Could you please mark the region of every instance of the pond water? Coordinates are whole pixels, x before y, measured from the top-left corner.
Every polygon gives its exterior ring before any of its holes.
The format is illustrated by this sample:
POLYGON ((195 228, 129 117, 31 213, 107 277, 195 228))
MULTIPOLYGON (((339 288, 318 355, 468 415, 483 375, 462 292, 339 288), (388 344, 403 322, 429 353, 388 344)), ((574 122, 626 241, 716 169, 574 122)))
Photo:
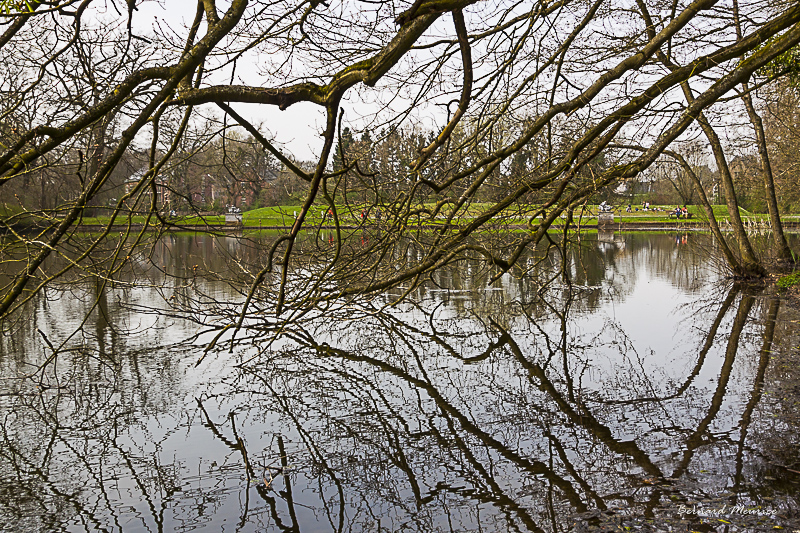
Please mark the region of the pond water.
POLYGON ((210 337, 196 319, 169 312, 173 301, 201 291, 209 307, 242 300, 242 292, 211 275, 185 283, 198 257, 209 263, 222 249, 235 256, 240 243, 233 237, 166 236, 151 256, 158 269, 138 277, 135 284, 103 287, 85 281, 40 295, 0 341, 0 532, 59 531, 336 531, 720 531, 800 530, 800 444, 797 371, 800 354, 797 313, 782 299, 725 284, 703 251, 711 245, 706 235, 634 234, 588 235, 568 252, 568 283, 562 276, 543 286, 547 266, 529 257, 530 272, 486 286, 486 270, 475 261, 443 271, 401 303, 388 307, 397 293, 293 325, 278 339, 256 332, 245 342, 203 353, 210 337))

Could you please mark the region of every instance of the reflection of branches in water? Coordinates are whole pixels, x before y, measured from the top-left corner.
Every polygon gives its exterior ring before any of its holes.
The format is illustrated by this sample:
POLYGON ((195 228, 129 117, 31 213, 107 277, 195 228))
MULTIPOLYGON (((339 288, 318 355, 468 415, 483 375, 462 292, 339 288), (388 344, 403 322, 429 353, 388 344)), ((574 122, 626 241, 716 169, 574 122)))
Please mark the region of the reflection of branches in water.
MULTIPOLYGON (((616 501, 641 506, 643 515, 654 517, 665 488, 658 486, 687 473, 696 449, 729 441, 704 438, 726 395, 731 393, 730 379, 741 334, 754 299, 743 297, 728 340, 721 374, 702 420, 696 424, 687 417, 697 397, 680 398, 696 378, 724 316, 737 295, 734 290, 720 307, 697 361, 676 392, 654 397, 652 386, 633 399, 589 400, 571 389, 569 374, 549 365, 552 353, 531 351, 526 338, 492 320, 489 325, 476 320, 472 326, 447 327, 446 319, 423 315, 406 324, 398 315, 377 315, 361 321, 356 335, 331 333, 329 323, 323 336, 296 327, 287 332, 297 345, 271 354, 268 372, 258 364, 246 372, 265 386, 285 417, 290 417, 314 457, 319 457, 320 450, 341 450, 340 438, 352 441, 345 453, 359 453, 354 462, 364 468, 367 452, 372 473, 352 471, 342 480, 360 494, 364 505, 378 505, 370 495, 366 480, 375 478, 374 468, 388 470, 379 478, 394 486, 404 479, 417 502, 432 502, 447 488, 464 483, 475 488, 459 496, 468 498, 458 505, 468 506, 469 497, 491 503, 497 511, 533 531, 546 528, 538 512, 561 522, 563 501, 577 512, 587 511, 589 502, 599 510, 608 509, 616 501), (634 440, 624 436, 627 430, 608 420, 609 407, 653 402, 664 413, 666 426, 659 426, 657 420, 634 440), (648 437, 665 432, 683 434, 688 448, 679 464, 672 467, 662 452, 648 449, 648 437), (526 491, 512 490, 505 482, 523 476, 526 491), (552 509, 532 510, 548 501, 547 492, 555 490, 552 509), (446 485, 430 483, 432 472, 435 479, 447 479, 446 485), (642 475, 650 477, 648 488, 642 491, 642 475), (306 395, 294 392, 301 382, 306 395), (617 468, 619 462, 626 465, 621 473, 617 468), (537 488, 535 478, 546 482, 537 488), (675 427, 682 419, 685 430, 675 427), (311 428, 328 428, 324 433, 311 428), (412 404, 407 395, 418 398, 412 404)), ((564 317, 551 302, 556 319, 548 326, 538 325, 537 334, 547 336, 551 330, 559 340, 548 339, 544 344, 571 361, 575 343, 563 343, 564 317)), ((633 371, 645 372, 639 357, 626 359, 633 371)), ((402 500, 392 499, 392 506, 409 510, 402 500)), ((629 340, 614 349, 633 348, 629 340)), ((390 491, 397 497, 403 490, 398 486, 390 491)), ((630 395, 631 390, 618 390, 617 395, 630 395)))
MULTIPOLYGON (((157 347, 170 339, 169 323, 159 328, 118 305, 119 291, 99 282, 74 287, 68 295, 50 288, 48 298, 38 302, 28 323, 20 323, 14 333, 0 339, 3 356, 0 389, 2 430, 0 472, 5 497, 0 502, 0 516, 15 516, 16 531, 43 531, 57 528, 58 524, 70 522, 85 524, 86 530, 122 529, 120 523, 128 508, 119 506, 119 500, 132 495, 146 522, 162 527, 165 514, 185 474, 178 463, 162 463, 160 457, 148 450, 154 438, 147 420, 171 414, 182 391, 182 366, 179 362, 188 347, 157 347), (39 512, 15 513, 38 499, 39 512), (16 520, 30 521, 33 515, 38 517, 29 528, 16 520)), ((198 501, 211 500, 200 494, 198 501)), ((147 296, 143 289, 136 296, 147 296)))
MULTIPOLYGON (((83 351, 62 352, 51 368, 49 402, 22 401, 17 394, 10 409, 38 422, 26 430, 18 419, 5 421, 0 449, 6 464, 20 465, 13 476, 31 485, 27 493, 44 492, 37 505, 60 508, 45 519, 60 524, 75 516, 97 530, 124 517, 112 508, 122 499, 115 485, 122 478, 153 529, 169 526, 171 507, 179 506, 184 526, 203 523, 203 506, 223 507, 226 495, 205 484, 195 487, 180 459, 164 464, 149 448, 151 422, 177 408, 182 416, 199 418, 190 439, 202 433, 236 459, 226 470, 258 483, 233 489, 244 496, 235 516, 241 527, 263 519, 278 530, 299 529, 311 514, 334 530, 395 528, 404 523, 418 531, 444 531, 442 508, 464 530, 479 524, 487 530, 554 530, 569 526, 575 513, 628 507, 649 518, 659 514, 662 496, 675 493, 673 476, 690 477, 706 465, 706 455, 735 450, 738 483, 744 493, 754 489, 740 466, 758 455, 758 441, 745 443, 747 427, 760 398, 771 338, 766 331, 757 368, 753 368, 752 390, 743 391, 734 376, 744 357, 735 357, 754 305, 750 296, 741 299, 724 355, 715 343, 725 337, 726 317, 738 294, 732 290, 718 309, 698 304, 685 309, 699 324, 684 330, 701 335, 680 379, 658 384, 659 362, 641 353, 620 322, 587 313, 587 291, 553 284, 544 292, 522 279, 537 297, 496 299, 478 291, 468 291, 466 313, 455 312, 442 293, 421 288, 428 299, 404 303, 385 312, 383 300, 372 306, 353 304, 284 328, 278 342, 266 321, 248 325, 249 338, 264 337, 255 349, 242 351, 242 373, 219 390, 190 395, 192 405, 180 407, 180 370, 169 366, 172 355, 152 363, 177 390, 147 388, 156 374, 144 350, 131 351, 123 332, 131 322, 119 314, 112 288, 107 288, 95 319, 83 327, 83 351), (714 429, 728 398, 731 413, 744 393, 748 397, 736 440, 714 429), (699 378, 718 357, 722 366, 715 389, 705 393, 699 378), (211 397, 220 402, 221 416, 208 406, 211 397), (102 505, 88 505, 89 494, 99 494, 102 505), (145 390, 139 394, 128 389, 133 381, 145 390), (72 377, 63 365, 75 361, 72 377)), ((17 509, 25 503, 4 499, 5 509, 17 509)), ((223 310, 229 293, 222 293, 216 300, 223 310)), ((705 493, 712 498, 719 486, 711 483, 705 493)), ((458 282, 455 278, 439 284, 442 289, 458 282)))
POLYGON ((713 345, 719 327, 724 317, 731 306, 738 292, 731 289, 722 304, 714 320, 709 328, 703 344, 698 354, 696 363, 689 374, 680 386, 678 386, 674 393, 661 396, 640 396, 635 398, 621 399, 607 399, 593 398, 594 401, 611 405, 617 404, 624 405, 631 405, 649 402, 654 402, 658 403, 677 398, 686 392, 699 374, 703 366, 709 351, 713 345))
POLYGON ((721 408, 724 396, 727 392, 727 388, 739 344, 739 339, 754 302, 753 296, 744 295, 740 301, 726 349, 724 362, 717 383, 717 387, 711 400, 711 404, 706 415, 700 422, 697 427, 686 439, 686 450, 683 457, 674 471, 672 477, 680 477, 686 470, 696 449, 712 440, 712 436, 707 434, 709 427, 721 408))
POLYGON ((122 510, 113 502, 121 487, 110 482, 124 478, 131 478, 135 485, 129 489, 140 492, 138 498, 147 503, 154 523, 158 524, 178 484, 175 465, 161 465, 156 457, 149 461, 144 450, 132 451, 118 442, 120 438, 138 430, 147 432, 132 415, 133 404, 140 400, 124 386, 120 370, 103 372, 101 367, 92 371, 92 359, 75 356, 73 375, 69 377, 62 363, 56 370, 62 375, 59 382, 18 395, 3 407, 7 414, 2 423, 2 438, 0 445, 4 499, 1 504, 6 512, 27 507, 29 502, 38 501, 38 511, 25 513, 23 517, 39 516, 38 520, 26 526, 18 522, 17 531, 46 531, 66 521, 78 520, 88 530, 103 530, 110 521, 119 529, 122 510))
MULTIPOLYGON (((563 299, 549 298, 548 316, 525 315, 518 305, 516 319, 504 322, 448 315, 441 306, 420 304, 404 313, 366 313, 344 326, 327 320, 315 330, 293 327, 284 332, 293 342, 266 352, 242 367, 239 376, 213 395, 222 410, 214 412, 207 406, 212 394, 201 392, 181 416, 196 412, 196 428, 236 457, 224 468, 256 483, 235 490, 242 495, 235 517, 241 526, 263 520, 282 532, 300 528, 311 514, 334 530, 396 528, 402 523, 414 531, 444 531, 443 508, 458 529, 550 531, 570 526, 576 513, 627 507, 646 517, 660 517, 662 498, 675 493, 673 476, 689 477, 705 466, 702 455, 731 448, 740 465, 759 453, 744 445, 744 430, 735 441, 720 433, 709 439, 724 398, 741 393, 731 377, 753 298, 743 297, 725 351, 716 388, 708 393, 652 395, 650 388, 609 390, 603 402, 587 395, 574 368, 603 350, 622 352, 636 348, 616 324, 600 321, 583 323, 579 334, 574 327, 573 296, 566 292, 563 299), (631 405, 656 403, 666 421, 653 418, 626 424, 616 417, 631 405), (664 451, 653 443, 665 433, 677 435, 664 451), (678 464, 670 458, 682 448, 678 464), (691 413, 703 409, 696 421, 691 413)), ((119 508, 120 490, 131 490, 152 529, 169 528, 177 504, 184 527, 205 523, 204 506, 222 510, 226 496, 211 485, 196 486, 180 459, 165 464, 149 450, 150 428, 140 420, 160 391, 134 394, 126 390, 136 364, 132 357, 116 358, 117 366, 102 366, 97 359, 85 357, 74 373, 101 382, 54 390, 46 403, 37 395, 16 396, 13 412, 25 413, 25 427, 7 417, 0 446, 4 462, 27 489, 50 514, 41 520, 60 525, 76 517, 95 530, 126 520, 119 508), (99 503, 88 503, 91 494, 100 495, 99 503), (104 371, 88 372, 91 364, 104 371)), ((767 330, 740 427, 746 428, 760 397, 771 336, 767 330)), ((707 338, 716 338, 737 293, 733 293, 710 318, 713 327, 707 338)), ((695 384, 700 355, 690 364, 678 390, 689 391, 695 384)), ((632 377, 645 372, 637 355, 622 357, 632 377)), ((5 496, 3 513, 26 505, 5 496)), ((156 403, 164 407, 149 414, 168 413, 174 397, 156 403)), ((741 490, 751 490, 740 466, 738 473, 741 490)), ((139 384, 152 381, 145 368, 139 384)), ((705 491, 713 497, 715 485, 705 491)))
MULTIPOLYGON (((287 278, 287 294, 299 303, 305 290, 314 292, 315 305, 277 319, 272 317, 281 275, 267 276, 249 306, 252 313, 240 323, 241 306, 255 275, 263 269, 264 251, 276 238, 271 236, 164 235, 150 242, 147 252, 138 252, 113 280, 81 275, 75 269, 35 302, 26 304, 37 309, 57 299, 76 301, 68 316, 81 320, 70 320, 71 331, 60 331, 58 337, 47 334, 53 345, 52 354, 61 351, 76 338, 92 337, 102 353, 112 355, 119 340, 140 330, 137 318, 152 316, 145 327, 150 328, 176 320, 200 327, 196 334, 211 348, 221 341, 245 345, 266 335, 279 335, 283 324, 302 323, 326 312, 334 316, 353 306, 374 305, 379 309, 420 301, 433 300, 448 305, 449 311, 493 318, 508 327, 519 313, 515 308, 520 303, 530 316, 542 316, 552 312, 543 296, 564 291, 583 291, 583 297, 574 300, 574 311, 597 307, 608 288, 619 302, 635 287, 636 266, 653 253, 659 254, 658 271, 673 276, 679 263, 673 253, 663 249, 670 239, 660 239, 658 247, 637 235, 624 236, 603 247, 593 238, 582 237, 573 242, 567 233, 547 238, 540 248, 526 250, 508 273, 492 283, 499 271, 480 256, 464 256, 454 263, 378 297, 354 293, 335 276, 318 279, 326 264, 325 247, 312 234, 297 240, 297 260, 287 278), (145 298, 137 296, 142 287, 151 294, 145 298), (317 279, 313 288, 306 286, 309 277, 317 279), (350 292, 348 298, 338 298, 345 288, 350 292)), ((425 246, 413 239, 398 241, 397 263, 417 261, 425 246)), ((475 239, 489 239, 496 248, 515 236, 493 231, 475 239)), ((16 329, 26 330, 30 321, 17 322, 16 329)), ((346 280, 352 275, 343 271, 346 280)), ((696 261, 691 268, 698 270, 696 261)))
MULTIPOLYGON (((431 380, 418 354, 415 358, 418 365, 416 371, 419 375, 413 375, 408 371, 380 360, 367 356, 336 349, 326 345, 318 345, 310 336, 299 334, 297 340, 303 339, 305 345, 315 350, 318 355, 325 359, 332 357, 354 362, 363 362, 404 381, 418 391, 424 392, 434 402, 448 426, 453 431, 452 435, 442 436, 433 423, 428 430, 436 436, 436 440, 440 442, 463 438, 454 431, 456 421, 462 430, 492 451, 518 467, 524 472, 536 476, 542 476, 561 490, 577 509, 586 509, 581 498, 568 481, 549 469, 544 462, 522 456, 479 427, 470 417, 463 413, 438 390, 431 380)), ((508 496, 501 492, 496 492, 495 497, 499 503, 508 500, 508 496)), ((530 522, 527 513, 522 522, 530 522)), ((360 440, 364 429, 357 435, 360 440)), ((491 482, 490 486, 498 487, 496 483, 491 482)), ((261 380, 266 379, 259 374, 261 380)), ((479 477, 482 472, 478 469, 479 477)), ((332 420, 328 423, 337 423, 332 420)))
POLYGON ((739 425, 740 436, 736 454, 736 467, 733 490, 734 494, 738 494, 740 487, 743 482, 744 450, 752 415, 762 396, 766 371, 770 360, 776 322, 780 305, 780 299, 773 297, 768 300, 769 305, 765 321, 762 345, 759 354, 759 360, 750 398, 743 411, 739 425))
MULTIPOLYGON (((202 424, 209 429, 215 437, 225 444, 229 449, 238 451, 242 457, 242 461, 246 471, 248 483, 256 481, 256 490, 259 495, 269 506, 270 514, 278 528, 283 531, 297 531, 297 521, 291 494, 291 483, 289 479, 287 457, 282 437, 278 434, 280 468, 273 467, 272 464, 263 464, 261 474, 256 472, 248 455, 244 440, 238 434, 236 429, 234 413, 230 412, 228 416, 234 436, 234 441, 227 438, 212 420, 200 399, 196 399, 197 406, 206 421, 202 424), (270 494, 270 487, 276 475, 283 475, 287 493, 286 499, 292 524, 288 525, 284 524, 279 514, 277 499, 270 494), (263 480, 263 485, 257 482, 263 480)), ((250 505, 249 498, 249 490, 244 490, 246 498, 239 523, 239 528, 246 524, 250 505)))
MULTIPOLYGON (((487 413, 481 413, 478 406, 466 407, 471 398, 460 398, 461 407, 446 397, 469 391, 460 383, 452 382, 444 383, 446 394, 431 376, 431 369, 427 368, 420 353, 413 345, 420 340, 412 338, 413 332, 401 331, 396 320, 392 322, 394 343, 402 344, 416 364, 412 370, 407 364, 403 367, 366 355, 334 348, 326 344, 319 344, 309 335, 300 331, 295 332, 296 340, 316 353, 320 361, 335 360, 367 364, 366 372, 371 367, 391 376, 399 378, 415 391, 423 391, 437 406, 438 417, 427 415, 430 423, 426 432, 435 436, 435 441, 443 446, 453 442, 475 471, 479 479, 483 479, 498 505, 502 508, 509 498, 494 479, 486 479, 487 473, 499 467, 482 465, 467 443, 473 441, 515 466, 528 475, 543 476, 551 487, 559 488, 560 498, 565 497, 576 510, 586 510, 586 506, 571 482, 557 473, 544 462, 525 455, 509 447, 482 427, 487 413), (444 436, 435 421, 437 417, 443 418, 449 431, 444 436)), ((535 385, 552 396, 561 409, 574 421, 603 435, 607 442, 616 444, 609 430, 587 416, 586 407, 580 404, 574 408, 560 394, 541 368, 525 359, 507 332, 503 332, 499 340, 492 343, 498 347, 509 346, 519 360, 532 371, 532 378, 537 378, 535 385)), ((325 385, 354 394, 356 381, 352 376, 355 370, 349 366, 336 370, 316 366, 321 363, 315 363, 315 369, 308 377, 320 374, 314 388, 325 385), (349 382, 338 387, 331 385, 334 376, 349 382)), ((387 425, 385 419, 379 417, 381 425, 368 430, 362 426, 357 433, 348 429, 345 433, 368 445, 373 445, 367 435, 381 434, 387 425)), ((517 503, 513 512, 525 523, 532 527, 529 516, 517 503)), ((283 394, 270 386, 271 391, 284 410, 288 409, 283 394)), ((325 426, 347 425, 332 415, 327 415, 325 426)), ((627 445, 619 445, 619 450, 625 453, 632 451, 634 456, 643 457, 641 452, 627 445)), ((371 395, 370 391, 380 390, 380 385, 371 385, 365 392, 364 402, 371 395)), ((584 491, 590 485, 578 475, 576 482, 584 491)), ((645 460, 645 468, 651 473, 658 473, 657 469, 645 460)), ((511 424, 530 425, 528 418, 523 416, 519 421, 511 424)), ((532 407, 535 412, 546 414, 547 410, 538 405, 532 407)), ((588 493, 597 502, 603 501, 592 489, 588 493)), ((268 378, 260 371, 257 378, 266 383, 268 378)), ((502 419, 514 420, 512 413, 506 413, 502 419)), ((389 442, 400 444, 396 436, 389 438, 389 442)), ((308 355, 301 351, 297 356, 307 360, 308 355)), ((576 469, 570 465, 566 470, 576 474, 576 469)), ((296 422, 300 415, 290 415, 296 422)), ((555 435, 549 434, 548 439, 556 439, 555 435)), ((407 460, 403 470, 408 471, 407 460)), ((383 382, 383 378, 378 377, 376 381, 383 382)), ((392 359, 391 352, 386 359, 392 359)), ((473 364, 476 359, 469 358, 473 364)))

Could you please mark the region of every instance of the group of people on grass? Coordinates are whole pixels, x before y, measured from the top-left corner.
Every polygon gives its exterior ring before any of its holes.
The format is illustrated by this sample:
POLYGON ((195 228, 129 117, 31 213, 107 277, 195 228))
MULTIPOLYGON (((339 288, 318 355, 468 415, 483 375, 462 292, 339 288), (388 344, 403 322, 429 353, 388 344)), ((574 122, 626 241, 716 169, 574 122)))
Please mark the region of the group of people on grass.
MULTIPOLYGON (((641 211, 649 211, 651 210, 656 211, 661 211, 661 209, 657 207, 651 208, 650 203, 646 201, 642 203, 641 211)), ((634 208, 632 204, 629 204, 626 209, 626 212, 640 211, 639 207, 634 208)))
POLYGON ((686 205, 682 206, 684 207, 676 206, 676 207, 672 213, 676 218, 688 218, 689 213, 686 205))
MULTIPOLYGON (((685 204, 683 207, 678 206, 673 209, 668 211, 669 216, 673 216, 677 218, 689 218, 690 216, 688 208, 685 204)), ((664 209, 657 207, 651 207, 649 202, 643 202, 641 209, 642 211, 664 211, 664 209)), ((630 203, 625 210, 629 213, 635 211, 637 212, 641 210, 639 207, 634 208, 630 203)))

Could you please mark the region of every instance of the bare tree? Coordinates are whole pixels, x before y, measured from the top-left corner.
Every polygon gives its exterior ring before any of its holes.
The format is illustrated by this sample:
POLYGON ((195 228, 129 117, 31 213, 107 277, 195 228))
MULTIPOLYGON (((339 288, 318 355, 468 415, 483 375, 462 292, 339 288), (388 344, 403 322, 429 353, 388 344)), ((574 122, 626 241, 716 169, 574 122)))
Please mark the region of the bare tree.
MULTIPOLYGON (((515 3, 485 4, 469 0, 324 4, 235 0, 222 12, 213 0, 198 0, 192 25, 145 36, 135 35, 129 23, 106 36, 121 46, 105 83, 88 83, 90 97, 72 103, 55 58, 75 50, 96 23, 99 3, 88 0, 9 14, 0 50, 18 56, 30 35, 39 34, 48 45, 25 70, 27 78, 13 101, 52 100, 25 129, 4 139, 0 165, 0 187, 8 187, 81 136, 99 139, 101 126, 120 118, 109 144, 58 217, 46 220, 35 238, 16 232, 29 259, 14 270, 2 289, 0 316, 13 312, 38 289, 75 267, 107 280, 142 239, 118 240, 104 263, 95 259, 126 205, 145 207, 144 229, 161 217, 155 188, 199 111, 227 114, 260 143, 263 149, 307 184, 308 191, 291 231, 275 240, 259 267, 250 271, 246 296, 233 327, 241 327, 254 304, 287 321, 336 301, 414 285, 444 265, 478 256, 498 270, 492 281, 513 267, 525 249, 543 240, 554 221, 568 218, 606 187, 644 171, 697 121, 712 140, 715 133, 703 114, 766 65, 800 42, 800 7, 794 3, 754 18, 746 33, 738 36, 727 5, 711 0, 676 2, 669 14, 640 0, 641 17, 631 18, 628 8, 602 1, 559 0, 532 5, 515 3), (285 109, 299 102, 312 103, 326 112, 321 145, 312 171, 302 168, 271 140, 262 135, 236 105, 246 103, 285 109), (345 151, 333 171, 334 149, 345 129, 393 132, 416 128, 423 118, 436 125, 434 136, 423 135, 411 159, 393 162, 397 170, 389 187, 378 169, 360 169, 345 151), (149 165, 137 184, 119 200, 104 230, 77 249, 68 244, 76 226, 127 151, 135 146, 149 150, 149 165), (335 244, 300 243, 302 232, 313 224, 310 214, 320 207, 331 210, 335 244), (366 237, 345 229, 342 216, 359 208, 354 202, 381 214, 379 231, 366 237), (481 237, 486 230, 509 221, 525 224, 530 231, 506 239, 481 237), (525 170, 508 180, 516 156, 527 151, 537 154, 535 163, 515 166, 525 170), (612 143, 634 138, 641 150, 608 150, 612 143), (69 257, 68 266, 53 271, 46 262, 52 254, 69 257), (353 114, 348 110, 360 99, 372 102, 353 114), (122 68, 135 56, 139 60, 132 69, 122 68), (353 175, 345 192, 341 178, 353 175), (409 241, 419 252, 409 256, 409 241)), ((764 275, 745 233, 737 231, 740 258, 731 267, 740 276, 764 275)), ((130 22, 133 3, 107 2, 130 22)), ((739 216, 732 189, 727 195, 732 218, 739 216)), ((725 177, 724 153, 716 156, 725 177)), ((753 13, 760 3, 739 6, 753 13)), ((8 117, 16 103, 0 111, 8 117)))
POLYGON ((765 95, 765 104, 763 114, 765 118, 765 135, 774 173, 780 206, 783 210, 795 210, 800 203, 800 191, 796 188, 798 171, 800 164, 798 140, 800 136, 800 118, 797 113, 800 108, 798 91, 788 79, 770 86, 768 91, 765 95))
MULTIPOLYGON (((771 223, 775 251, 778 259, 785 262, 794 262, 794 258, 783 231, 783 226, 781 222, 771 164, 764 131, 763 122, 754 105, 749 84, 745 80, 741 88, 741 98, 745 106, 750 121, 753 126, 760 164, 760 173, 764 186, 765 196, 771 223)), ((736 27, 737 37, 741 38, 743 34, 742 23, 737 0, 733 0, 733 13, 736 27)))

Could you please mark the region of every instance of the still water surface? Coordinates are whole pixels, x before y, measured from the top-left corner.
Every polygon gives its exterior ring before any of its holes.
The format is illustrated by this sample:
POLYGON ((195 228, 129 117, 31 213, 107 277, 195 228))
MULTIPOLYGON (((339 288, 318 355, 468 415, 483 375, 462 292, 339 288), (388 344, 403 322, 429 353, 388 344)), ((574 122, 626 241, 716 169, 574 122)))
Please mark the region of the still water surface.
MULTIPOLYGON (((83 284, 39 298, 0 345, 0 531, 65 531, 421 531, 733 531, 800 530, 797 363, 799 358, 798 314, 777 297, 740 291, 725 284, 693 242, 708 245, 703 235, 617 234, 613 238, 590 236, 569 256, 571 288, 560 279, 541 292, 535 278, 542 268, 487 288, 482 265, 467 263, 441 273, 403 304, 375 313, 392 295, 367 307, 342 310, 338 319, 313 320, 292 328, 276 343, 267 339, 210 353, 198 364, 208 337, 192 338, 199 330, 197 323, 148 311, 168 308, 178 293, 167 275, 189 272, 198 257, 207 262, 223 249, 235 256, 238 244, 233 237, 167 236, 153 256, 158 272, 141 278, 137 286, 97 289, 83 284), (64 342, 67 350, 54 357, 50 346, 64 342), (84 319, 94 300, 100 304, 84 319)), ((240 301, 242 295, 218 279, 206 277, 191 287, 219 300, 240 301)))

